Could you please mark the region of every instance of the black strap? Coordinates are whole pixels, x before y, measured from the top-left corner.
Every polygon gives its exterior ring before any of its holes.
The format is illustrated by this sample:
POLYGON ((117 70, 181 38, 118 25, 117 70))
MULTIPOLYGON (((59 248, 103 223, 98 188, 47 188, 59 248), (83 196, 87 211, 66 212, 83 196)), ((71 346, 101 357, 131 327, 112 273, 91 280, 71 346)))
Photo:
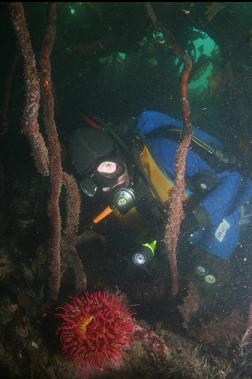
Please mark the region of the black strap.
MULTIPOLYGON (((243 163, 232 154, 227 153, 226 151, 213 148, 213 147, 194 135, 192 135, 192 148, 194 152, 195 152, 211 166, 218 170, 228 169, 232 169, 241 170, 243 167, 243 163)), ((151 132, 147 134, 147 137, 161 137, 171 139, 178 143, 182 142, 182 130, 175 128, 168 128, 167 126, 163 126, 157 130, 151 132)), ((246 171, 245 175, 249 175, 246 171)))

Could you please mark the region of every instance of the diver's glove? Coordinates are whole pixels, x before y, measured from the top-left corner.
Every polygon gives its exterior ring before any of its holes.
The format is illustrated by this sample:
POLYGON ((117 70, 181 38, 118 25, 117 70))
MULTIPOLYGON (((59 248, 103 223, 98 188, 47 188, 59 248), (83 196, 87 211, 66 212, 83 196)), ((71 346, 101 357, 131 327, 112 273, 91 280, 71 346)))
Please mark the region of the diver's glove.
POLYGON ((198 222, 194 215, 190 212, 189 214, 186 214, 186 216, 182 224, 181 235, 184 237, 182 238, 188 239, 189 237, 200 229, 198 222))
POLYGON ((183 223, 182 228, 182 233, 184 238, 186 238, 190 239, 194 234, 207 228, 211 225, 211 219, 208 213, 202 206, 199 205, 194 208, 188 212, 183 223))

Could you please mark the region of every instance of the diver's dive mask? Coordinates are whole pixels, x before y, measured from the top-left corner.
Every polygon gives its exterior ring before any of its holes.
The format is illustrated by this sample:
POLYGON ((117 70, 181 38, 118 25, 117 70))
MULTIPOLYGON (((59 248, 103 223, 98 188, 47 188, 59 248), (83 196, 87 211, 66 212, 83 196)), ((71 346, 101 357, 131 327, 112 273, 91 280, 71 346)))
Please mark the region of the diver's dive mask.
POLYGON ((97 163, 94 173, 94 181, 97 185, 104 192, 108 192, 108 200, 110 208, 116 208, 122 213, 127 213, 133 206, 135 202, 135 194, 133 189, 126 186, 129 183, 124 181, 120 182, 120 178, 123 178, 125 173, 127 175, 125 163, 121 159, 117 158, 110 158, 104 159, 97 163))
POLYGON ((99 161, 98 161, 94 170, 93 179, 99 188, 101 188, 104 192, 106 189, 111 190, 117 184, 118 178, 122 176, 126 171, 126 167, 124 163, 121 159, 117 158, 110 158, 104 159, 104 158, 99 161))
POLYGON ((92 173, 87 177, 81 178, 80 183, 80 187, 83 193, 90 197, 94 197, 99 188, 102 191, 107 189, 110 191, 116 185, 118 178, 124 174, 126 170, 125 164, 119 159, 113 158, 109 158, 105 159, 103 158, 98 161, 92 173))
POLYGON ((103 158, 98 161, 91 175, 87 178, 83 178, 80 182, 80 187, 83 193, 90 197, 94 197, 99 190, 105 193, 108 199, 108 207, 103 210, 93 221, 95 223, 99 222, 110 214, 114 208, 118 209, 123 214, 127 213, 135 204, 136 197, 135 196, 135 191, 131 188, 127 186, 128 180, 124 183, 124 174, 127 174, 125 162, 118 158, 103 158))

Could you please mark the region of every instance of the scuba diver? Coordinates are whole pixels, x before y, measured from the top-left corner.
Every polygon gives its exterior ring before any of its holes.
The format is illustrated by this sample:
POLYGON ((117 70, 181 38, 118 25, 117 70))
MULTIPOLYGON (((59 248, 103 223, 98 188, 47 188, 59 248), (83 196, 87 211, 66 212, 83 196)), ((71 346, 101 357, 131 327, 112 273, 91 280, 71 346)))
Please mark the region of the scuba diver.
MULTIPOLYGON (((87 126, 77 129, 70 138, 69 148, 70 156, 81 191, 89 197, 102 198, 107 206, 93 220, 93 224, 101 223, 115 215, 123 225, 133 225, 133 234, 137 235, 139 246, 130 256, 131 263, 139 267, 146 267, 156 259, 157 251, 162 251, 162 241, 164 237, 164 227, 167 220, 167 206, 176 176, 176 154, 182 135, 183 121, 156 111, 145 111, 140 116, 134 128, 129 128, 121 137, 110 125, 106 125, 86 117, 87 126)), ((186 165, 185 216, 180 237, 183 244, 191 251, 194 246, 196 253, 192 260, 194 266, 189 270, 184 268, 186 275, 197 274, 205 283, 214 284, 219 277, 211 266, 211 261, 227 264, 245 237, 249 238, 248 230, 252 219, 252 180, 242 170, 242 163, 232 155, 226 153, 223 144, 215 137, 205 132, 198 127, 193 126, 192 144, 188 152, 186 165)), ((224 277, 223 271, 220 276, 224 277)))

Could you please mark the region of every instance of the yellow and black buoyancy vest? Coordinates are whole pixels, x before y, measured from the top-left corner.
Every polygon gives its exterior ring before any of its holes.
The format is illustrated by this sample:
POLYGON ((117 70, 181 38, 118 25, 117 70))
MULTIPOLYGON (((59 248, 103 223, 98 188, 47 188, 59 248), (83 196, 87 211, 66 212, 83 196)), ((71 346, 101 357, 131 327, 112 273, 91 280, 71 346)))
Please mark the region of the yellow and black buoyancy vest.
POLYGON ((150 151, 146 145, 144 145, 143 149, 139 157, 140 163, 142 166, 150 181, 155 189, 157 194, 158 194, 159 198, 162 203, 166 203, 170 197, 171 191, 174 187, 174 183, 163 173, 156 162, 152 156, 150 151))
MULTIPOLYGON (((172 189, 174 188, 174 183, 172 179, 168 177, 168 175, 163 172, 153 157, 150 150, 146 144, 140 139, 141 145, 141 151, 135 154, 136 165, 144 177, 147 186, 155 199, 165 206, 170 197, 172 189)), ((118 210, 114 209, 113 212, 118 219, 119 217, 121 221, 127 223, 131 222, 137 215, 137 210, 135 206, 126 214, 121 214, 118 210)), ((214 151, 212 147, 208 145, 197 137, 193 136, 192 140, 196 146, 200 148, 203 152, 207 152, 208 154, 212 155, 214 151)), ((185 200, 189 197, 187 191, 184 192, 185 200)), ((177 137, 179 137, 180 130, 175 130, 177 137)), ((108 215, 112 211, 110 208, 108 215)))
MULTIPOLYGON (((165 174, 162 171, 156 162, 146 144, 145 144, 136 158, 138 167, 142 173, 144 173, 145 180, 148 187, 154 198, 165 207, 165 203, 169 200, 172 190, 174 186, 174 182, 165 174)), ((116 217, 120 219, 120 222, 127 224, 135 225, 136 228, 141 228, 141 217, 138 213, 137 206, 130 210, 127 214, 122 215, 120 212, 115 210, 116 217)))

